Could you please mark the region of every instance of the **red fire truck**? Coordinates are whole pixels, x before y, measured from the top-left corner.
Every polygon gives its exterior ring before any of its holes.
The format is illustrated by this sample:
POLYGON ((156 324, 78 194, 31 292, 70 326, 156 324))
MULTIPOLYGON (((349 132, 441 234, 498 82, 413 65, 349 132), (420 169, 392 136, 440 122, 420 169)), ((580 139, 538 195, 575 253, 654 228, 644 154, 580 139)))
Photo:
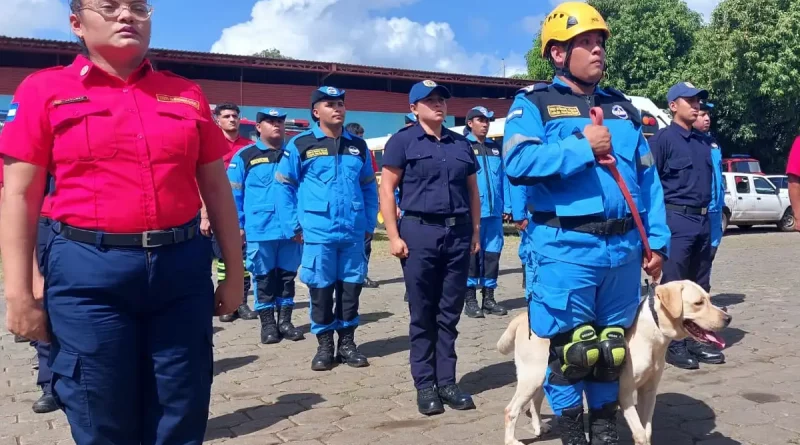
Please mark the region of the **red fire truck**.
POLYGON ((735 154, 728 158, 724 158, 722 161, 722 168, 724 172, 744 173, 763 174, 758 160, 745 154, 735 154))

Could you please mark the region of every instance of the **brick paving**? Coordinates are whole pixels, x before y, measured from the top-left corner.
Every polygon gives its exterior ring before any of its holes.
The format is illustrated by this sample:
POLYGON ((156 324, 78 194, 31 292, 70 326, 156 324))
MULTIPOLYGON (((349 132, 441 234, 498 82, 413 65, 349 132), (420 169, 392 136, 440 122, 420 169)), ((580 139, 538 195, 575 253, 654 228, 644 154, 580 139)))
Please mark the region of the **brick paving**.
MULTIPOLYGON (((507 322, 524 308, 515 238, 509 237, 503 258, 498 299, 513 311, 507 316, 477 320, 462 318, 458 346, 460 383, 474 395, 478 410, 447 413, 427 419, 416 412, 415 395, 408 368, 407 308, 402 300, 403 291, 399 263, 378 252, 371 265, 370 277, 382 283, 380 289, 365 289, 361 304, 363 326, 356 332, 360 348, 370 359, 371 367, 356 370, 342 365, 327 373, 312 372, 308 365, 317 345, 313 335, 298 343, 259 344, 258 321, 237 321, 231 324, 215 323, 215 377, 206 443, 233 445, 263 444, 322 445, 348 444, 415 445, 454 443, 461 445, 503 444, 503 410, 514 392, 515 372, 511 358, 500 355, 494 347, 507 322)), ((713 280, 715 303, 727 306, 735 321, 726 331, 728 363, 718 366, 705 365, 698 371, 683 371, 668 367, 660 389, 654 424, 654 445, 771 445, 800 444, 800 358, 795 340, 800 318, 800 276, 792 260, 800 251, 800 236, 768 230, 739 232, 734 228, 725 238, 717 258, 713 280)), ((39 415, 32 413, 30 404, 40 396, 34 382, 34 351, 26 344, 16 344, 4 328, 5 317, 0 317, 0 445, 59 445, 72 443, 66 419, 61 412, 39 415)), ((517 437, 525 443, 553 445, 560 443, 552 433, 536 440, 522 417, 517 437)), ((306 291, 300 286, 295 322, 308 332, 308 308, 306 291)), ((621 420, 623 443, 631 443, 627 429, 621 420)), ((386 243, 376 243, 375 251, 386 250, 386 243)), ((550 410, 545 407, 545 422, 550 420, 550 410)), ((6 306, 0 303, 1 316, 6 306)))

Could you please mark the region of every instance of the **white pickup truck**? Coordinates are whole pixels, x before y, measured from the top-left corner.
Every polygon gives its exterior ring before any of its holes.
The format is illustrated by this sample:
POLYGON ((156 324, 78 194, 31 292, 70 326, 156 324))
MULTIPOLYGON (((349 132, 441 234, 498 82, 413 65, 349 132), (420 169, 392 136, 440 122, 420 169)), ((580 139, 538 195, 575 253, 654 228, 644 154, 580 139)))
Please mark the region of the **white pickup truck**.
POLYGON ((781 197, 779 189, 763 175, 759 174, 723 172, 725 195, 725 206, 723 210, 723 233, 729 224, 735 225, 742 229, 748 229, 755 225, 775 225, 782 231, 792 231, 795 223, 789 200, 781 197))

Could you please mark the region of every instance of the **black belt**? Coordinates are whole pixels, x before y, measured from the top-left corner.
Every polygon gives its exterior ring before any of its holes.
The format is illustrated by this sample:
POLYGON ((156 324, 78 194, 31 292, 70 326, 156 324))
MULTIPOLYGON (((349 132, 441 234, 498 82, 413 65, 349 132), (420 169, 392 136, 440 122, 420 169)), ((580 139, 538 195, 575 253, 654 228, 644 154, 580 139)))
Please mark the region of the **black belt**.
POLYGON ((428 225, 439 225, 449 227, 470 223, 471 219, 469 214, 446 215, 407 211, 403 214, 402 219, 417 220, 428 225))
POLYGON ((579 232, 605 236, 626 234, 635 228, 635 223, 632 217, 628 217, 619 219, 606 219, 600 216, 588 216, 560 217, 552 212, 534 212, 532 215, 532 221, 537 224, 579 232))
POLYGON ((51 218, 43 216, 40 216, 39 218, 39 222, 45 223, 47 224, 51 224, 54 222, 51 218))
POLYGON ((165 230, 157 230, 138 233, 109 233, 77 228, 62 223, 58 229, 58 233, 70 240, 87 244, 96 244, 107 247, 131 247, 152 248, 181 243, 192 239, 199 234, 199 224, 196 220, 176 228, 165 230))
POLYGON ((705 215, 709 212, 707 207, 696 207, 680 205, 665 204, 666 209, 677 212, 686 214, 699 215, 705 215))

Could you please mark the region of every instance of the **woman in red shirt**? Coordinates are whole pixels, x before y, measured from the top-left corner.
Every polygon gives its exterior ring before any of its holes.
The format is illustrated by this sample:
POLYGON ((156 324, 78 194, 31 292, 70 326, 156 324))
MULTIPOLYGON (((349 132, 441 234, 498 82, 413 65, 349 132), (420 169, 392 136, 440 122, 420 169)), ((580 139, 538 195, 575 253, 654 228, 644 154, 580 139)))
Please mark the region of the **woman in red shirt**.
POLYGON ((206 425, 213 369, 211 316, 234 311, 241 300, 242 281, 228 280, 214 292, 210 274, 210 243, 199 235, 198 214, 202 196, 231 274, 243 274, 237 216, 221 158, 228 148, 211 116, 209 106, 198 85, 171 73, 155 71, 145 56, 150 42, 152 7, 143 1, 96 2, 92 0, 71 0, 70 26, 87 51, 70 65, 38 71, 24 80, 14 96, 0 144, 5 163, 5 185, 0 232, 9 331, 34 340, 51 341, 52 388, 66 412, 76 444, 202 444, 206 425), (31 273, 37 221, 43 198, 47 170, 55 176, 55 193, 51 195, 52 230, 44 257, 45 310, 34 302, 31 273))

